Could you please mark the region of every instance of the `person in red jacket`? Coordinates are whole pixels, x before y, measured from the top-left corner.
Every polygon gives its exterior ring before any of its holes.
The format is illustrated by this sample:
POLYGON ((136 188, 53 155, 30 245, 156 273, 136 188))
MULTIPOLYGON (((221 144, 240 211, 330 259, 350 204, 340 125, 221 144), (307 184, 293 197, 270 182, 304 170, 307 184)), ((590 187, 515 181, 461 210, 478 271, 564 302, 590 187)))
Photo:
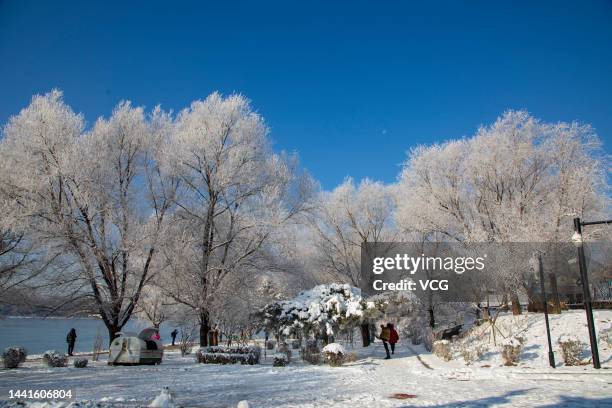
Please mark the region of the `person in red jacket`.
POLYGON ((387 326, 389 329, 390 334, 389 336, 389 340, 388 340, 391 347, 391 353, 394 354, 395 345, 399 340, 399 336, 396 330, 395 329, 393 324, 389 323, 388 322, 387 326))

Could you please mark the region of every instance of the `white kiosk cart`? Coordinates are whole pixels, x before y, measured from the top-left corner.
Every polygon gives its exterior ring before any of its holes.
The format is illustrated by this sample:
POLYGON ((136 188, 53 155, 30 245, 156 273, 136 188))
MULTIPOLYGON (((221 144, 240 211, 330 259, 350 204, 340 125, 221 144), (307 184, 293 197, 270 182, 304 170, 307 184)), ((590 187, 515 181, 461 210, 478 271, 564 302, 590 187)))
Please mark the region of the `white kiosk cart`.
POLYGON ((155 335, 159 331, 154 328, 146 328, 138 334, 126 332, 119 332, 117 337, 112 341, 109 351, 108 365, 147 365, 160 364, 163 356, 163 345, 160 339, 155 339, 155 335))

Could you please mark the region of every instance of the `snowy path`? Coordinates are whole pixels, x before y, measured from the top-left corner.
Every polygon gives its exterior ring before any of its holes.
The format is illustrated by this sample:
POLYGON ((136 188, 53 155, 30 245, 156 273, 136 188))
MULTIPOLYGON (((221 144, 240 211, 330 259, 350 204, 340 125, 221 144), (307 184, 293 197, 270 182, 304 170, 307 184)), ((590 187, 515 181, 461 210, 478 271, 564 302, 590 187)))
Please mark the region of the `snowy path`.
POLYGON ((602 370, 596 373, 590 368, 562 368, 555 372, 543 368, 531 369, 514 367, 474 368, 444 363, 428 353, 420 356, 433 369, 427 369, 408 348, 400 348, 392 360, 382 360, 383 352, 380 345, 371 348, 359 360, 345 367, 335 368, 305 365, 300 362, 283 368, 273 368, 269 362, 259 366, 224 366, 195 364, 192 357, 182 358, 177 354, 168 353, 163 365, 140 367, 109 367, 100 362, 94 367, 83 369, 49 369, 30 363, 20 370, 0 370, 0 396, 5 399, 9 389, 17 389, 26 386, 31 389, 70 388, 76 390, 77 400, 105 401, 109 406, 143 406, 148 404, 164 385, 175 391, 177 402, 187 407, 235 407, 238 401, 246 399, 255 407, 405 407, 410 406, 465 407, 514 406, 612 406, 612 370, 602 370), (400 400, 389 398, 394 393, 415 394, 415 398, 400 400))

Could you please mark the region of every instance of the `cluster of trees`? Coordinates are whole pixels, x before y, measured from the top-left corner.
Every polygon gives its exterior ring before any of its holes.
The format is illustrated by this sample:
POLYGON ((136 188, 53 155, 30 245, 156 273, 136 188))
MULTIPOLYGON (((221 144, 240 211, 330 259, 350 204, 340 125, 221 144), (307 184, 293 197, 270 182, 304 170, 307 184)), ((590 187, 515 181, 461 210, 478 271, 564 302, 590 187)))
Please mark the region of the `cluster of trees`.
MULTIPOLYGON (((550 242, 570 240, 571 218, 609 216, 608 164, 592 127, 573 123, 544 123, 522 111, 508 111, 490 126, 480 128, 474 137, 411 149, 396 183, 387 184, 366 180, 356 183, 350 177, 332 191, 319 191, 315 182, 300 168, 296 156, 273 151, 264 119, 253 111, 248 100, 239 94, 225 97, 215 93, 174 115, 157 107, 150 112, 122 101, 108 118, 99 118, 91 127, 65 103, 59 90, 38 96, 4 126, 0 146, 0 293, 24 286, 63 295, 64 305, 87 298, 105 323, 111 339, 135 313, 158 325, 168 319, 194 319, 200 329, 200 344, 206 345, 209 330, 217 325, 228 333, 252 329, 251 312, 271 301, 289 297, 318 283, 342 282, 367 291, 369 279, 360 269, 361 243, 398 241, 507 242, 527 241, 550 242)), ((501 268, 494 281, 503 283, 503 290, 514 295, 522 283, 512 268, 501 268)))
POLYGON ((65 104, 59 91, 33 97, 31 104, 10 120, 4 129, 0 150, 0 193, 3 203, 2 223, 3 239, 2 281, 12 285, 20 280, 12 270, 24 270, 32 247, 45 254, 44 276, 27 275, 33 283, 45 282, 48 287, 65 294, 67 302, 86 296, 91 296, 112 340, 141 305, 157 324, 164 317, 162 308, 170 304, 189 309, 197 318, 201 328, 201 344, 206 345, 211 313, 223 298, 240 291, 227 282, 239 280, 283 264, 275 261, 283 255, 272 242, 290 239, 291 228, 282 228, 302 211, 312 188, 310 178, 298 171, 295 157, 273 153, 267 136, 268 130, 262 118, 251 109, 248 100, 238 94, 225 98, 216 93, 201 101, 196 101, 175 116, 158 108, 149 113, 126 102, 120 103, 108 119, 101 118, 88 130, 83 119, 65 104), (26 249, 25 260, 20 254, 21 247, 26 249))
MULTIPOLYGON (((317 269, 368 291, 368 276, 363 276, 360 267, 360 247, 363 242, 382 243, 390 241, 421 242, 491 243, 534 242, 542 243, 570 242, 573 217, 592 219, 610 218, 610 207, 608 179, 609 159, 602 150, 600 142, 591 126, 574 123, 545 123, 522 111, 507 111, 490 126, 481 127, 473 137, 413 148, 409 153, 396 183, 386 185, 368 180, 357 184, 350 178, 333 190, 321 195, 318 207, 312 215, 311 224, 318 257, 317 269)), ((506 263, 496 268, 495 273, 482 282, 486 290, 502 293, 516 304, 518 295, 530 284, 523 269, 517 267, 517 254, 508 254, 506 263)), ((610 240, 609 230, 593 229, 591 238, 610 240)), ((425 307, 431 326, 435 324, 434 312, 435 300, 425 307)))

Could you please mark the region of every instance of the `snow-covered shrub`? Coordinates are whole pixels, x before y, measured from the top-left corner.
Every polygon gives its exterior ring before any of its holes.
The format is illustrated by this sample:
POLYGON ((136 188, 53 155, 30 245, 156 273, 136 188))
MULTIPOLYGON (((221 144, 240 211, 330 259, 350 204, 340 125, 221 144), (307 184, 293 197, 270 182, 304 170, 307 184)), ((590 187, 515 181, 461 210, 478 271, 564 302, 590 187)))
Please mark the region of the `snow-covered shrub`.
POLYGON ((8 369, 17 368, 22 363, 26 360, 27 354, 26 350, 21 347, 9 347, 4 350, 2 355, 4 367, 8 369))
POLYGON ((273 350, 276 344, 274 340, 269 340, 267 341, 266 342, 266 349, 269 350, 273 350))
POLYGON ((460 344, 458 348, 460 354, 464 360, 465 364, 469 365, 481 358, 486 350, 486 346, 483 344, 478 344, 469 342, 465 342, 460 344))
POLYGON ((281 332, 285 335, 325 334, 332 337, 337 331, 355 326, 361 322, 369 303, 374 307, 374 303, 363 301, 360 289, 344 284, 331 283, 317 286, 301 293, 293 299, 284 301, 275 302, 264 307, 258 314, 264 327, 273 332, 281 332))
POLYGON ((510 366, 514 365, 519 361, 519 357, 523 347, 523 339, 519 337, 512 336, 507 338, 500 342, 500 349, 502 357, 506 366, 510 366))
POLYGON ((612 326, 611 326, 601 330, 598 336, 598 339, 603 342, 608 346, 606 347, 612 347, 612 326))
POLYGON ((302 343, 301 339, 293 339, 291 343, 292 349, 296 349, 294 350, 300 349, 302 343))
POLYGON ((325 362, 331 366, 340 366, 344 363, 345 359, 347 353, 343 346, 337 343, 330 343, 323 348, 322 353, 323 353, 325 362))
POLYGON ((565 365, 570 366, 580 365, 583 364, 582 354, 586 346, 579 338, 573 335, 568 334, 564 334, 558 338, 558 342, 561 348, 562 353, 565 365))
POLYGON ((427 327, 422 330, 420 338, 424 345, 424 347, 427 351, 432 352, 435 339, 435 335, 433 331, 430 327, 427 327))
POLYGON ((277 353, 280 353, 285 354, 288 362, 291 360, 292 351, 291 350, 286 342, 280 342, 277 348, 277 353))
POLYGON ((196 353, 196 361, 205 364, 234 364, 238 363, 252 365, 260 363, 261 349, 256 346, 230 347, 220 346, 212 346, 210 347, 200 348, 196 353))
POLYGON ((435 355, 441 359, 445 361, 450 361, 452 358, 452 352, 451 345, 450 341, 446 340, 440 340, 433 342, 432 350, 435 355))
POLYGON ((43 355, 42 359, 45 364, 50 367, 66 367, 67 365, 68 359, 66 355, 55 350, 47 350, 43 355))
POLYGON ((311 364, 321 364, 321 356, 319 347, 316 339, 307 339, 305 347, 302 348, 300 352, 302 360, 303 360, 311 364))
POLYGON ((289 360, 286 354, 284 353, 277 353, 273 355, 273 366, 276 367, 283 367, 289 364, 289 360))
POLYGON ((88 363, 88 359, 86 358, 76 358, 73 362, 74 367, 77 368, 84 368, 86 367, 88 363))

